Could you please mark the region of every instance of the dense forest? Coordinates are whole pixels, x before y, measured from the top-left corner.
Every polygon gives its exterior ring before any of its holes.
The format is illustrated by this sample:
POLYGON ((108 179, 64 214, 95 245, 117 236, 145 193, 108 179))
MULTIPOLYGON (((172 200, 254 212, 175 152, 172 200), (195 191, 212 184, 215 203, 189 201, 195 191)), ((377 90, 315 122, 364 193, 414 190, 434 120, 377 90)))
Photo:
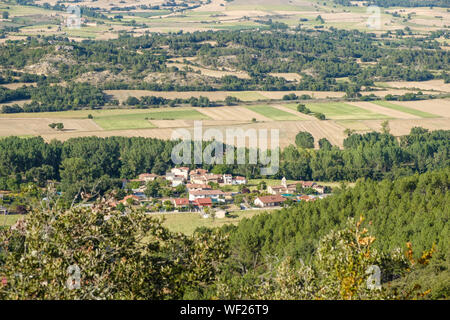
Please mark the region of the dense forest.
POLYGON ((0 289, 0 299, 448 299, 450 293, 449 272, 449 202, 450 168, 398 179, 376 182, 369 179, 360 180, 353 189, 338 189, 336 194, 320 201, 300 203, 287 209, 244 220, 237 226, 225 226, 220 229, 198 229, 192 237, 173 233, 162 226, 161 221, 139 211, 134 211, 125 215, 110 209, 106 200, 99 201, 92 209, 77 207, 62 210, 51 201, 28 215, 27 220, 19 222, 14 228, 0 230, 0 267, 3 279, 0 289), (378 267, 382 275, 379 282, 370 280, 370 271, 378 267), (72 274, 66 270, 74 270, 79 273, 72 274))
MULTIPOLYGON (((407 248, 406 244, 410 242, 416 252, 415 259, 420 258, 422 253, 435 246, 437 255, 435 268, 422 269, 412 278, 426 288, 434 287, 431 294, 434 298, 445 298, 450 294, 449 271, 450 248, 449 217, 450 213, 449 202, 450 171, 448 166, 445 170, 407 177, 396 180, 384 180, 378 183, 369 179, 361 179, 354 188, 340 189, 335 196, 317 202, 305 203, 274 213, 260 215, 252 219, 241 222, 238 227, 233 227, 230 239, 231 255, 228 262, 232 271, 228 274, 233 294, 244 292, 243 288, 258 287, 255 283, 261 283, 260 277, 265 274, 273 260, 266 257, 283 257, 288 256, 297 261, 301 259, 305 262, 312 260, 317 253, 319 240, 326 236, 331 230, 344 228, 349 217, 357 218, 362 214, 366 220, 366 225, 376 239, 373 246, 380 252, 404 252, 407 248)), ((386 261, 386 265, 382 268, 385 281, 397 279, 398 285, 405 286, 413 284, 401 281, 401 271, 386 261)), ((245 298, 252 297, 251 292, 238 297, 245 298)))
MULTIPOLYGON (((62 182, 60 187, 69 199, 71 199, 81 190, 97 187, 98 191, 102 193, 121 186, 121 179, 126 178, 131 179, 144 172, 150 172, 162 175, 174 165, 166 160, 171 158, 172 149, 177 142, 146 138, 111 137, 107 138, 90 137, 69 139, 65 142, 54 141, 47 143, 41 137, 29 138, 9 137, 0 140, 0 189, 19 190, 21 184, 32 182, 44 187, 48 179, 62 182)), ((324 138, 320 142, 321 149, 317 150, 291 145, 280 152, 280 171, 272 178, 280 178, 284 176, 288 179, 324 181, 355 181, 360 178, 371 178, 377 180, 385 178, 394 179, 398 177, 444 168, 450 165, 449 149, 450 131, 439 130, 431 132, 422 128, 413 128, 410 134, 398 139, 387 132, 383 133, 351 134, 344 142, 344 150, 333 146, 324 138)), ((204 165, 205 168, 215 173, 230 173, 251 178, 262 178, 257 165, 204 165)))

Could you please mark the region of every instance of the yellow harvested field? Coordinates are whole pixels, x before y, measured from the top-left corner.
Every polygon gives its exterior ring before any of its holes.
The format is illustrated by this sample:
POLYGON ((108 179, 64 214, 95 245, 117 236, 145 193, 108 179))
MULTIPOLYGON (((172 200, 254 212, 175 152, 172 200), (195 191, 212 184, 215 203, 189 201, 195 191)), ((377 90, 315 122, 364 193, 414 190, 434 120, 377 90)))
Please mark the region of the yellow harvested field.
POLYGON ((44 135, 48 134, 55 135, 62 135, 68 133, 77 134, 81 132, 88 132, 102 130, 93 120, 85 119, 66 119, 44 118, 0 118, 0 136, 5 136, 16 135, 20 136, 25 135, 44 135), (64 130, 59 132, 49 127, 49 124, 54 123, 58 123, 60 122, 64 124, 64 130))
POLYGON ((24 86, 31 86, 36 87, 37 84, 35 83, 27 83, 20 82, 16 83, 2 84, 0 86, 2 86, 9 89, 14 90, 18 88, 20 88, 24 86))
MULTIPOLYGON (((441 116, 446 118, 450 118, 450 99, 431 99, 433 100, 413 101, 395 101, 395 104, 422 111, 441 116)), ((446 119, 449 123, 450 123, 450 119, 446 119)))
POLYGON ((244 107, 240 107, 224 107, 202 108, 196 108, 198 111, 215 120, 223 121, 223 120, 246 121, 250 121, 255 118, 258 121, 272 121, 271 119, 264 116, 258 113, 252 111, 244 107))
MULTIPOLYGON (((390 94, 393 95, 403 95, 407 93, 416 92, 419 90, 415 90, 409 89, 411 90, 399 89, 386 89, 388 90, 370 91, 363 91, 360 93, 364 96, 368 96, 367 95, 373 94, 378 97, 384 98, 385 96, 390 94)), ((424 94, 436 94, 436 92, 435 91, 421 90, 424 94)))
POLYGON ((174 98, 187 99, 193 97, 198 97, 203 96, 208 98, 213 101, 224 101, 227 96, 236 96, 243 101, 255 101, 259 99, 282 99, 284 95, 294 93, 298 96, 306 94, 314 98, 322 99, 331 98, 339 98, 344 96, 345 92, 321 91, 196 91, 176 92, 140 90, 105 90, 104 92, 109 95, 122 102, 131 96, 137 97, 148 96, 156 96, 168 99, 176 99, 174 98))
POLYGON ((444 80, 430 80, 428 81, 416 82, 412 81, 410 82, 406 81, 390 82, 386 82, 382 83, 382 84, 392 88, 400 88, 398 89, 405 88, 412 89, 429 90, 433 90, 443 92, 450 92, 450 83, 444 83, 444 80))
POLYGON ((402 119, 420 119, 422 118, 416 115, 410 114, 384 107, 368 102, 348 102, 346 103, 363 109, 364 109, 380 114, 386 115, 393 118, 402 119))
MULTIPOLYGON (((154 125, 159 128, 182 128, 193 127, 194 123, 195 120, 150 120, 150 122, 154 125)), ((202 124, 204 127, 211 126, 234 125, 246 123, 248 123, 251 121, 227 120, 222 121, 218 120, 202 120, 202 124)))
MULTIPOLYGON (((428 119, 406 120, 389 120, 389 125, 391 134, 398 136, 409 134, 410 130, 415 127, 422 127, 431 130, 450 130, 450 123, 449 119, 438 118, 436 119, 428 119)), ((369 121, 363 121, 364 124, 372 130, 381 131, 381 123, 384 121, 378 120, 371 120, 369 121)))

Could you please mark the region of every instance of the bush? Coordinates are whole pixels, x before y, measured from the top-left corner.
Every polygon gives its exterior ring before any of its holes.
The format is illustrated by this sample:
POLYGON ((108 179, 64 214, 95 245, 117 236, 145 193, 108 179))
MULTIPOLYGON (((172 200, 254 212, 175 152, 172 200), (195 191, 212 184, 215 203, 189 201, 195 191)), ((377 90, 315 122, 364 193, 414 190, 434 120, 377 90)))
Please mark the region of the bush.
POLYGON ((296 136, 295 141, 296 145, 303 148, 314 148, 314 137, 308 132, 299 132, 296 136))

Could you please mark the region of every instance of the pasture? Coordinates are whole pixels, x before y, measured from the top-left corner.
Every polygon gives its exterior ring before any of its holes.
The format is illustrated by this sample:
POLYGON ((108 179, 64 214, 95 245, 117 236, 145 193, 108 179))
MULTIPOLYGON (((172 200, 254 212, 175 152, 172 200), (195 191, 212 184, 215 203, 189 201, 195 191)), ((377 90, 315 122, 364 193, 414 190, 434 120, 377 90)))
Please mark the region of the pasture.
MULTIPOLYGON (((369 110, 363 109, 347 103, 337 102, 329 102, 325 103, 309 103, 305 106, 310 109, 312 112, 325 114, 327 119, 338 120, 356 120, 379 119, 386 119, 391 118, 385 115, 373 112, 369 110)), ((295 110, 296 110, 298 104, 289 104, 285 106, 295 110)))
POLYGON ((228 217, 219 219, 220 218, 204 218, 198 213, 187 213, 165 214, 155 214, 154 216, 164 220, 163 225, 173 232, 179 232, 188 235, 192 235, 197 228, 202 227, 214 228, 215 227, 221 227, 228 224, 233 224, 235 225, 245 218, 249 219, 256 215, 266 212, 270 212, 270 210, 248 210, 244 211, 238 211, 230 213, 228 217))
POLYGON ((422 118, 435 118, 440 116, 438 116, 430 113, 415 109, 400 105, 398 102, 378 101, 374 101, 373 103, 380 106, 387 108, 416 116, 422 118))
POLYGON ((252 111, 260 114, 265 117, 269 118, 275 121, 303 120, 299 116, 295 115, 295 114, 284 111, 268 105, 259 105, 255 106, 248 106, 247 108, 252 111))

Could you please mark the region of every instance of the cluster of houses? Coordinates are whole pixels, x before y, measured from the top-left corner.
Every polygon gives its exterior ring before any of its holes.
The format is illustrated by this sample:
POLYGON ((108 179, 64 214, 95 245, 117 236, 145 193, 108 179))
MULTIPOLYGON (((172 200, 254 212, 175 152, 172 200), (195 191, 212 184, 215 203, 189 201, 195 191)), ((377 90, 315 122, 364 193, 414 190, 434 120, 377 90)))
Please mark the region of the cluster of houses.
POLYGON ((267 189, 268 193, 275 195, 284 194, 288 195, 291 194, 296 194, 298 189, 298 185, 300 184, 301 188, 304 189, 311 189, 318 193, 319 194, 324 194, 326 191, 326 187, 325 187, 314 182, 308 181, 309 182, 301 181, 296 181, 292 183, 288 184, 287 185, 287 181, 284 177, 281 182, 281 185, 277 186, 269 186, 267 189))
MULTIPOLYGON (((216 186, 239 185, 243 185, 247 184, 247 178, 240 176, 234 176, 230 174, 218 174, 210 173, 204 169, 195 169, 191 170, 187 167, 173 168, 163 176, 150 173, 146 173, 140 174, 138 178, 130 181, 141 182, 142 186, 138 189, 133 189, 133 194, 126 197, 119 202, 125 204, 130 198, 134 202, 140 202, 146 199, 144 194, 145 188, 145 184, 156 179, 166 179, 171 187, 185 186, 188 195, 184 197, 163 199, 164 202, 169 201, 173 204, 175 210, 190 209, 202 209, 216 205, 233 203, 234 196, 240 193, 236 191, 226 192, 221 190, 216 186)), ((304 201, 313 201, 324 196, 327 188, 314 182, 297 181, 288 184, 286 179, 282 178, 280 186, 268 186, 267 191, 268 195, 258 195, 252 203, 253 206, 263 208, 282 206, 284 202, 289 199, 295 202, 304 201), (299 186, 301 190, 308 189, 319 195, 299 195, 299 186)))
POLYGON ((172 187, 176 187, 182 184, 208 185, 210 182, 223 185, 243 185, 247 183, 247 178, 240 176, 235 176, 235 177, 230 174, 218 174, 210 173, 205 169, 197 169, 191 170, 187 167, 181 167, 177 168, 173 168, 163 176, 159 176, 155 174, 147 173, 140 174, 138 178, 133 181, 138 181, 147 182, 152 181, 160 177, 166 180, 171 182, 172 187))
POLYGON ((170 199, 176 209, 188 208, 191 207, 198 208, 211 207, 215 204, 222 204, 232 202, 233 196, 239 192, 225 192, 221 190, 210 187, 216 184, 220 186, 233 185, 243 185, 247 184, 247 178, 240 176, 234 176, 230 174, 218 174, 210 173, 204 169, 197 169, 191 170, 187 167, 173 168, 163 176, 150 173, 146 173, 140 174, 138 178, 130 181, 137 182, 144 184, 138 189, 133 189, 133 195, 125 197, 120 203, 126 203, 129 198, 139 202, 144 197, 145 184, 159 178, 170 182, 171 187, 177 187, 182 184, 186 187, 188 194, 188 198, 182 198, 170 199))

